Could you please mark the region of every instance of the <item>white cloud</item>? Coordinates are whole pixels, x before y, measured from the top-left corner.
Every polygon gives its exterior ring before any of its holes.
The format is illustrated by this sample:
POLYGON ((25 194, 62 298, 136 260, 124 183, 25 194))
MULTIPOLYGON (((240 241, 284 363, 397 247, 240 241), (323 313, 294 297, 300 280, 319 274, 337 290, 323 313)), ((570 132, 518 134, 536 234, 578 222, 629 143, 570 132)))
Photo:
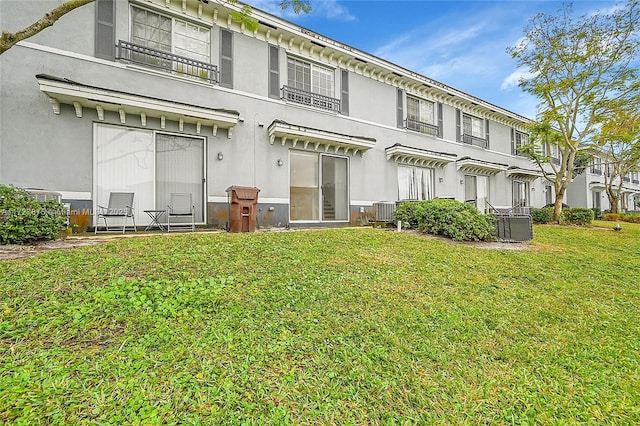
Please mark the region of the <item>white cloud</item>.
POLYGON ((529 79, 535 76, 535 73, 530 73, 527 69, 523 67, 516 70, 506 77, 502 82, 500 86, 500 90, 509 90, 518 86, 519 82, 524 79, 525 80, 529 79))

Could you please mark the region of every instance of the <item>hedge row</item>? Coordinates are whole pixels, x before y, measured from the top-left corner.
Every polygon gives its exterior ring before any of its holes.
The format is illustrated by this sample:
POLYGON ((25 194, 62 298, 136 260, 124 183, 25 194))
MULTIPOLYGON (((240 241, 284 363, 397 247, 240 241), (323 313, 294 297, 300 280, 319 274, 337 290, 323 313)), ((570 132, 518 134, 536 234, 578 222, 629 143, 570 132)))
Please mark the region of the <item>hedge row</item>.
MULTIPOLYGON (((578 208, 562 208, 561 222, 566 223, 584 226, 590 225, 594 219, 595 215, 594 209, 577 207, 578 208)), ((534 223, 541 224, 549 223, 553 221, 553 207, 546 207, 542 208, 531 208, 531 215, 534 223)))
POLYGON ((635 223, 640 223, 640 213, 634 212, 632 213, 625 213, 621 214, 607 213, 603 215, 603 220, 608 221, 619 221, 635 223))
POLYGON ((484 215, 470 204, 448 199, 441 199, 418 202, 404 202, 399 204, 396 209, 395 216, 395 221, 402 221, 404 227, 411 228, 435 235, 441 235, 459 241, 477 241, 494 240, 496 236, 496 230, 495 217, 491 215, 484 215))

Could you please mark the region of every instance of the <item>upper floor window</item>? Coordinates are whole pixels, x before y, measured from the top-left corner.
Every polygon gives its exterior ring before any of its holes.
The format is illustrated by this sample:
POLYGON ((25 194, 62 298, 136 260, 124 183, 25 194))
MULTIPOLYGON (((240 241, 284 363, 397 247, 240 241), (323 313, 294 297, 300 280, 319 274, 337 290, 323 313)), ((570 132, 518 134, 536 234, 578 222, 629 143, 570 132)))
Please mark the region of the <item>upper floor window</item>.
POLYGON ((334 96, 334 70, 293 58, 288 58, 288 85, 294 88, 330 97, 334 96))
POLYGON ((480 118, 466 114, 463 114, 463 131, 465 135, 470 135, 479 138, 483 138, 484 134, 483 133, 483 120, 480 118))
POLYGON ((522 149, 524 146, 528 144, 528 135, 525 133, 519 131, 515 131, 514 134, 514 154, 521 156, 526 156, 526 154, 522 149))
POLYGON ((484 148, 488 148, 489 144, 488 136, 489 137, 488 121, 486 121, 481 118, 470 115, 465 113, 466 114, 462 114, 462 124, 460 121, 460 114, 457 120, 458 127, 461 124, 461 142, 484 148))
POLYGON ((206 62, 210 62, 210 29, 184 21, 169 17, 144 9, 132 6, 132 21, 131 41, 142 46, 149 47, 206 62))
POLYGON ((592 162, 591 169, 591 173, 595 174, 602 175, 602 159, 598 157, 594 157, 592 162))
POLYGON ((429 101, 409 96, 407 96, 407 115, 406 128, 430 135, 439 136, 439 130, 435 123, 434 103, 429 101))
POLYGON ((334 70, 312 63, 295 58, 289 57, 287 60, 287 85, 283 89, 283 94, 284 98, 290 101, 329 110, 339 111, 340 107, 340 101, 334 98, 335 93, 334 84, 334 70))
POLYGON ((560 153, 559 148, 557 145, 549 144, 544 144, 543 147, 543 154, 547 157, 549 157, 549 161, 554 164, 559 165, 560 163, 560 153))
POLYGON ((210 29, 193 23, 168 16, 149 10, 131 6, 131 42, 118 41, 118 58, 127 61, 157 68, 177 74, 192 76, 215 82, 217 81, 217 67, 209 63, 210 59, 210 29))

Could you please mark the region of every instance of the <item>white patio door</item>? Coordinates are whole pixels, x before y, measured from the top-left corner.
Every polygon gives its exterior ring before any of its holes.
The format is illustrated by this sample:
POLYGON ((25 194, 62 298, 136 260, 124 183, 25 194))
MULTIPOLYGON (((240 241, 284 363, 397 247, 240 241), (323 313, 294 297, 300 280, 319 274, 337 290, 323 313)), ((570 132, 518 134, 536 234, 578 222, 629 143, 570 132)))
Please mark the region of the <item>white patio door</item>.
MULTIPOLYGON (((151 131, 108 125, 96 124, 94 128, 94 157, 95 161, 94 174, 94 213, 98 206, 108 206, 110 192, 134 192, 134 212, 136 225, 148 224, 149 219, 144 210, 154 208, 154 155, 153 132, 151 131)), ((109 221, 109 225, 119 226, 123 223, 114 218, 109 221)), ((97 216, 94 214, 94 226, 97 216)))
MULTIPOLYGON (((133 129, 114 125, 94 124, 94 212, 98 205, 107 206, 110 192, 133 192, 136 225, 147 225, 151 218, 143 211, 155 209, 166 210, 171 193, 191 193, 195 209, 195 222, 204 222, 204 139, 158 133, 149 130, 133 129)), ((118 225, 113 219, 110 224, 118 225)))
POLYGON ((156 209, 161 210, 166 209, 169 203, 171 193, 190 193, 195 207, 195 223, 203 222, 204 214, 204 143, 203 139, 157 133, 156 138, 156 209))

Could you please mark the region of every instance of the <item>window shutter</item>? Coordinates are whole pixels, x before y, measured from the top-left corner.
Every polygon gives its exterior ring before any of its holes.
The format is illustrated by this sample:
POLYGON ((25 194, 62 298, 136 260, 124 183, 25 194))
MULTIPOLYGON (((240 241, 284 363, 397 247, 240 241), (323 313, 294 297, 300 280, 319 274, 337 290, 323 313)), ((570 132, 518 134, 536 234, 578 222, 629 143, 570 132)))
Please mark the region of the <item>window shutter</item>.
POLYGON ((441 139, 442 138, 444 137, 443 130, 443 105, 440 101, 437 105, 437 109, 438 119, 437 124, 438 122, 438 135, 441 139))
POLYGON ((341 99, 340 112, 345 115, 349 115, 349 89, 348 70, 343 69, 341 72, 341 99))
POLYGON ((487 119, 485 120, 485 124, 486 130, 485 128, 486 134, 486 144, 485 148, 489 148, 490 137, 489 134, 489 120, 487 119))
POLYGON ((399 128, 403 128, 404 126, 404 115, 403 100, 403 96, 404 94, 402 89, 397 89, 397 127, 399 128))
POLYGON ((95 57, 108 60, 115 60, 115 27, 114 23, 115 13, 115 0, 96 0, 95 17, 96 21, 95 30, 95 57))
POLYGON ((279 48, 273 45, 269 45, 269 70, 268 93, 269 97, 273 98, 280 99, 280 86, 279 63, 279 48))
POLYGON ((515 132, 514 128, 511 128, 511 141, 512 151, 512 155, 517 155, 517 147, 515 143, 515 132))
POLYGON ((233 86, 233 34, 231 31, 224 29, 220 29, 220 86, 232 88, 233 86))
POLYGON ((459 143, 462 139, 461 122, 461 113, 460 109, 456 109, 456 139, 459 143))

